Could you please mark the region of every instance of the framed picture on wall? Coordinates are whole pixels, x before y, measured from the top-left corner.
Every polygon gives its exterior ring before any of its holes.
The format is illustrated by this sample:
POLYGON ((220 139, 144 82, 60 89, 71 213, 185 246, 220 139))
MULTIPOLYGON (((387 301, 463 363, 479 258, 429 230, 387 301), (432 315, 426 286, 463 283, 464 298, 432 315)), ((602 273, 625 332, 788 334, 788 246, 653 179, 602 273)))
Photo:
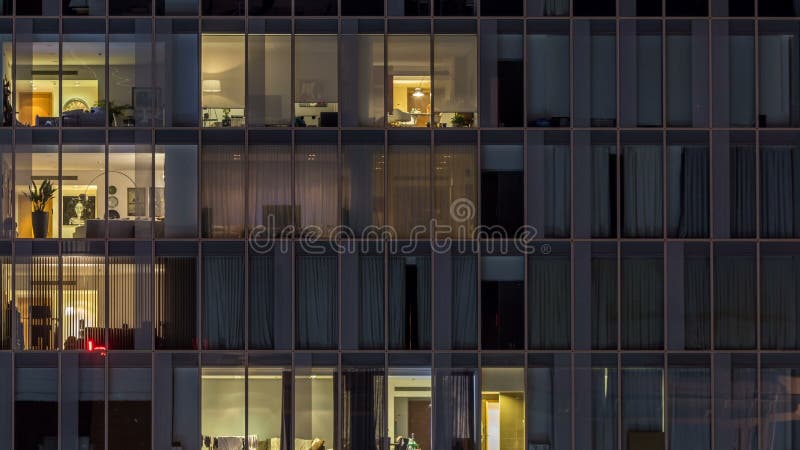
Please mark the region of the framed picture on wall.
POLYGON ((136 126, 156 126, 160 125, 161 117, 160 111, 161 99, 161 88, 132 87, 132 103, 134 111, 134 122, 136 126))
POLYGON ((64 195, 62 198, 62 225, 83 225, 86 219, 95 219, 96 203, 96 196, 85 196, 82 201, 81 196, 70 196, 64 195))
POLYGON ((127 188, 127 216, 146 216, 147 194, 147 188, 127 188))

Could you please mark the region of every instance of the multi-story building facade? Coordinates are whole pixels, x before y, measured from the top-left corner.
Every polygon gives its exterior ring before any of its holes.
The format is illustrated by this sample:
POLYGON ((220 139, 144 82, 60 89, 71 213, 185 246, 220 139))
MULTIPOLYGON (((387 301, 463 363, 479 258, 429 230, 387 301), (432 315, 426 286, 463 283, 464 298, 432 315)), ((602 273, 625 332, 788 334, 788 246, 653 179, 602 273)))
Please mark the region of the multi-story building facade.
POLYGON ((0 71, 3 81, 0 145, 0 447, 22 450, 180 449, 381 450, 421 450, 786 450, 800 447, 800 24, 800 3, 787 0, 0 0, 0 71))

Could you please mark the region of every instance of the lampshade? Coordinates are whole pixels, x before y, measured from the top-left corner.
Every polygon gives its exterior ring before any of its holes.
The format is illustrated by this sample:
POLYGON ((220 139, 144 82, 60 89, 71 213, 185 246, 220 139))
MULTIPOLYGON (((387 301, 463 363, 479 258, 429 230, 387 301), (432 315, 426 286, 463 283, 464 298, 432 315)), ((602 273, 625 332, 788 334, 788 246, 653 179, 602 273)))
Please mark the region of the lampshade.
POLYGON ((221 81, 219 80, 209 79, 211 80, 202 80, 202 92, 216 93, 221 92, 221 81))
POLYGON ((420 87, 416 87, 418 88, 415 88, 413 94, 412 92, 412 96, 417 97, 422 97, 425 95, 421 88, 420 87))

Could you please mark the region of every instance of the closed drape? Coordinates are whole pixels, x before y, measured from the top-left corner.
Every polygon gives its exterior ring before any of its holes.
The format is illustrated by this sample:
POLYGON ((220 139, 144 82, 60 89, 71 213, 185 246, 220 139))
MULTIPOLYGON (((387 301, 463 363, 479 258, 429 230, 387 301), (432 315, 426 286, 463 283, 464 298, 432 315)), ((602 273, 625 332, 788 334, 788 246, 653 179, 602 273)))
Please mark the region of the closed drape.
POLYGON ((202 146, 201 192, 203 215, 203 237, 228 238, 236 238, 243 237, 244 229, 244 188, 244 145, 220 145, 213 144, 202 146))
POLYGON ((654 368, 642 368, 637 367, 623 369, 622 376, 622 428, 623 450, 637 450, 629 446, 629 432, 663 432, 663 406, 664 402, 663 395, 664 390, 662 369, 654 368))
POLYGON ((413 264, 403 257, 392 257, 389 261, 389 327, 390 347, 397 349, 418 349, 431 348, 431 273, 430 258, 418 256, 412 259, 416 269, 416 277, 411 284, 407 278, 407 265, 413 264))
POLYGON ((592 349, 616 349, 617 335, 617 262, 615 258, 596 258, 591 261, 592 317, 592 349))
POLYGON ((610 237, 616 234, 614 217, 615 211, 611 206, 615 204, 616 164, 615 148, 611 146, 593 146, 591 150, 592 160, 592 179, 591 183, 592 191, 592 237, 610 237))
POLYGON ((670 235, 679 238, 700 238, 708 236, 709 224, 709 163, 708 148, 704 146, 671 147, 670 156, 670 173, 669 186, 670 204, 669 221, 670 235), (678 162, 673 160, 679 158, 678 162))
POLYGON ((274 349, 274 324, 275 288, 274 263, 272 255, 252 255, 249 261, 250 268, 249 275, 249 332, 250 348, 261 349, 274 349))
POLYGON ((478 332, 477 315, 477 262, 475 256, 454 256, 453 260, 452 279, 452 349, 470 349, 477 348, 477 336, 478 332))
POLYGON ((383 147, 374 145, 347 145, 343 147, 342 158, 342 222, 351 228, 356 235, 360 236, 366 227, 373 225, 380 225, 384 223, 383 198, 385 174, 383 147))
POLYGON ((282 405, 281 424, 280 449, 273 450, 290 450, 294 435, 292 427, 293 409, 292 401, 293 385, 294 376, 291 371, 284 371, 282 374, 282 397, 281 401, 282 405))
POLYGON ((662 156, 661 147, 652 145, 625 146, 622 160, 623 212, 623 234, 627 237, 660 237, 662 233, 662 207, 663 203, 662 188, 662 156))
POLYGON ((431 291, 432 287, 431 276, 431 262, 429 257, 417 257, 417 290, 416 297, 417 301, 416 308, 416 323, 414 324, 416 348, 426 349, 431 347, 431 325, 432 321, 431 314, 431 291))
POLYGON ((205 256, 203 267, 203 318, 202 325, 204 340, 204 346, 213 349, 243 349, 244 331, 244 283, 243 276, 244 270, 242 258, 238 256, 205 256))
POLYGON ((756 263, 754 258, 745 256, 727 256, 717 258, 715 262, 715 281, 714 285, 715 293, 714 299, 716 346, 720 348, 731 349, 747 349, 756 347, 756 263))
POLYGON ((338 344, 337 283, 337 258, 332 256, 300 256, 297 261, 296 288, 296 344, 298 348, 307 349, 325 349, 336 348, 338 344))
POLYGON ((285 227, 293 223, 291 208, 292 203, 291 158, 291 147, 287 145, 250 145, 248 157, 249 207, 247 212, 249 225, 262 225, 270 228, 270 233, 281 234, 285 227))
POLYGON ((359 290, 359 324, 360 328, 359 339, 359 349, 382 349, 384 340, 384 289, 383 256, 362 256, 359 260, 360 285, 359 290))
POLYGON ((756 198, 755 194, 756 182, 756 170, 755 149, 750 146, 733 146, 730 152, 730 190, 729 194, 730 202, 730 236, 734 238, 754 237, 756 230, 756 198))
POLYGON ((792 368, 769 368, 762 370, 761 418, 763 431, 761 436, 762 444, 761 448, 771 450, 795 450, 800 444, 800 421, 796 412, 797 408, 798 394, 792 390, 796 384, 795 380, 800 376, 800 369, 792 368))
POLYGON ((761 236, 767 238, 788 238, 800 235, 800 148, 787 146, 761 146, 761 236))
POLYGON ((192 257, 159 257, 156 262, 158 267, 164 270, 156 270, 156 319, 160 332, 156 344, 156 348, 179 349, 187 349, 196 348, 197 294, 196 284, 197 260, 192 257))
POLYGON ((663 294, 664 290, 663 275, 664 269, 662 259, 650 257, 631 257, 622 259, 621 324, 622 346, 626 349, 657 349, 663 347, 664 324, 663 319, 663 294))
POLYGON ((348 370, 343 373, 343 380, 344 390, 342 398, 343 417, 342 432, 342 446, 344 450, 383 450, 382 439, 387 428, 384 396, 386 391, 385 380, 382 369, 364 369, 362 370, 348 370))
POLYGON ((669 401, 668 412, 669 416, 670 450, 709 450, 711 446, 711 394, 710 369, 699 367, 675 367, 669 369, 668 382, 669 401))
POLYGON ((337 162, 338 154, 336 145, 318 145, 298 145, 295 151, 295 215, 299 217, 301 227, 318 227, 325 234, 329 233, 338 223, 338 173, 337 162))
POLYGON ((394 227, 398 237, 409 237, 413 228, 419 225, 427 226, 432 216, 430 188, 431 184, 430 150, 428 146, 418 145, 406 145, 402 146, 389 146, 388 158, 387 225, 394 227))
POLYGON ((800 121, 800 82, 798 78, 797 31, 777 34, 769 33, 760 33, 758 42, 759 68, 759 115, 765 117, 767 127, 796 127, 800 121))
POLYGON ((451 371, 436 375, 434 407, 435 412, 433 440, 434 448, 444 450, 475 450, 477 437, 475 428, 476 414, 475 385, 475 374, 471 371, 451 371))
POLYGON ((568 146, 556 145, 547 145, 542 148, 544 168, 544 204, 539 206, 544 208, 544 215, 543 220, 544 230, 540 230, 545 237, 564 238, 570 236, 570 219, 571 215, 570 206, 571 197, 570 184, 571 176, 570 151, 568 146))
POLYGON ((533 367, 528 369, 528 381, 529 423, 528 427, 529 439, 535 443, 544 444, 549 444, 553 442, 554 412, 554 406, 553 383, 552 377, 553 369, 545 367, 533 367))
POLYGON ((710 284, 710 264, 708 259, 704 257, 686 257, 684 271, 684 348, 691 350, 706 349, 710 348, 711 331, 710 284))
POLYGON ((800 332, 796 326, 800 321, 800 256, 791 256, 787 255, 777 256, 762 256, 761 267, 761 344, 763 348, 774 349, 795 349, 800 348, 800 332))
POLYGON ((618 424, 617 420, 619 408, 617 398, 618 393, 617 372, 616 368, 599 367, 591 369, 591 393, 592 441, 594 445, 594 450, 618 450, 618 424))
POLYGON ((406 307, 406 265, 405 258, 401 257, 391 257, 389 261, 389 311, 388 315, 389 337, 389 347, 396 349, 406 348, 408 339, 406 326, 408 318, 408 313, 406 307))
POLYGON ((570 272, 570 258, 566 256, 534 256, 529 258, 528 271, 528 315, 529 343, 530 348, 541 349, 564 349, 570 346, 571 279, 570 272))

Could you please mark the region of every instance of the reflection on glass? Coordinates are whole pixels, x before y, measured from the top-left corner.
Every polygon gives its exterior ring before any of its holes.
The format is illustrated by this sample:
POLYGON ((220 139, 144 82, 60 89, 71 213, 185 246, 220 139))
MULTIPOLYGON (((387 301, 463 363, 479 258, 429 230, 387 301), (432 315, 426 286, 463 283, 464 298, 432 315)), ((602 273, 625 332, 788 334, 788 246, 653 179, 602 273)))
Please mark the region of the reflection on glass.
POLYGON ((524 279, 524 261, 522 257, 512 256, 486 256, 482 258, 481 285, 481 340, 483 348, 508 350, 524 348, 525 336, 525 302, 524 279))
MULTIPOLYGON (((433 103, 435 108, 433 122, 440 127, 470 127, 477 124, 477 39, 475 35, 449 35, 435 34, 434 39, 434 68, 433 103)), ((417 94, 416 87, 412 97, 417 94)))
POLYGON ((266 35, 250 34, 248 38, 248 125, 253 126, 287 126, 291 124, 292 111, 291 94, 292 77, 291 72, 291 36, 286 34, 270 34, 266 35))
POLYGON ((334 35, 295 35, 294 58, 294 91, 295 97, 294 126, 301 127, 336 127, 338 123, 338 89, 339 85, 338 54, 338 38, 334 35))
MULTIPOLYGON (((35 31, 32 22, 27 20, 21 20, 17 28, 15 93, 16 99, 16 119, 21 126, 57 126, 61 109, 59 98, 59 79, 58 72, 60 47, 57 29, 47 29, 42 32, 35 31)), ((90 106, 87 99, 82 106, 87 110, 90 106)), ((10 58, 10 53, 3 52, 10 58)), ((95 100, 97 86, 95 83, 95 100)))
POLYGON ((244 35, 202 34, 202 69, 201 73, 203 114, 202 114, 203 127, 244 127, 245 81, 245 46, 244 35))
POLYGON ((569 126, 570 106, 570 40, 568 23, 560 21, 528 22, 527 47, 527 77, 526 81, 527 93, 527 125, 533 127, 562 127, 569 126))
POLYGON ((113 354, 109 355, 108 384, 108 449, 133 448, 151 448, 152 410, 152 396, 151 357, 149 353, 129 354, 113 354))
POLYGON ((61 444, 66 448, 89 448, 101 450, 105 448, 105 378, 106 374, 104 358, 99 354, 94 353, 88 354, 67 353, 62 359, 61 370, 61 444))
POLYGON ((393 418, 389 423, 389 436, 392 443, 401 446, 408 445, 412 438, 421 449, 431 449, 432 436, 431 421, 431 372, 429 368, 390 368, 388 379, 388 417, 393 418))
POLYGON ((648 445, 664 446, 664 372, 660 356, 653 358, 648 355, 637 355, 632 357, 630 362, 623 360, 621 392, 621 415, 623 443, 623 450, 633 450, 648 445))
POLYGON ((158 200, 163 190, 163 205, 160 209, 157 204, 154 213, 163 223, 163 238, 197 237, 197 163, 197 145, 157 145, 155 158, 156 168, 155 186, 158 200))
POLYGON ((425 35, 392 35, 387 37, 388 79, 391 85, 391 100, 387 102, 387 121, 389 126, 406 127, 426 127, 430 125, 431 98, 430 36, 425 35))
POLYGON ((159 100, 152 95, 154 91, 152 40, 152 24, 147 18, 134 21, 113 21, 110 28, 109 43, 109 125, 118 127, 127 126, 160 126, 162 122, 159 100))
POLYGON ((291 423, 292 381, 291 371, 279 368, 249 366, 247 374, 247 387, 248 409, 247 427, 250 441, 257 441, 257 446, 249 447, 254 450, 258 448, 278 449, 285 448, 281 443, 290 438, 289 433, 291 423))
POLYGON ((57 448, 59 431, 59 395, 58 354, 33 354, 19 355, 15 360, 14 406, 15 428, 15 448, 57 448))
POLYGON ((383 126, 384 94, 384 36, 380 34, 344 34, 342 38, 342 60, 349 62, 343 65, 342 70, 343 91, 342 126, 378 127, 383 126))

